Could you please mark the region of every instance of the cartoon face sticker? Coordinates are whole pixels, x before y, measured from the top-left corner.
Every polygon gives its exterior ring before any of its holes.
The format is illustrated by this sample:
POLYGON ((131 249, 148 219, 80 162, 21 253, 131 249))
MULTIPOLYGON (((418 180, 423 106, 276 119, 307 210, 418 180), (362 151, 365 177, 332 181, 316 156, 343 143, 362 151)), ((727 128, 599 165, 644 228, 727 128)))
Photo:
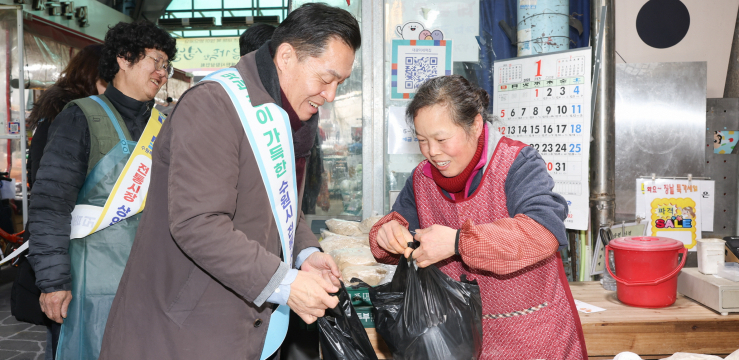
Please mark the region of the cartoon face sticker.
POLYGON ((406 40, 414 40, 419 39, 421 32, 424 31, 424 27, 421 23, 415 22, 409 22, 402 26, 398 26, 396 29, 397 34, 406 40))
POLYGON ((432 40, 431 33, 429 30, 424 30, 420 33, 419 38, 419 40, 432 40))
POLYGON ((723 136, 717 131, 714 131, 714 148, 719 148, 721 145, 722 140, 723 136))
POLYGON ((442 31, 438 30, 435 30, 431 32, 431 36, 433 40, 443 40, 444 38, 442 31))

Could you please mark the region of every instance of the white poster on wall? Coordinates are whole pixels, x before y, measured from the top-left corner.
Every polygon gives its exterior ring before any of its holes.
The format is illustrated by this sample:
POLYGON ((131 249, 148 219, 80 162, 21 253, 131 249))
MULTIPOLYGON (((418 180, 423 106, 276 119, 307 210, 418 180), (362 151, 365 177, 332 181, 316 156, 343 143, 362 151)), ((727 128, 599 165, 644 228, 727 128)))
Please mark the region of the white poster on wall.
POLYGON ((714 230, 715 192, 715 181, 711 180, 693 180, 690 182, 686 180, 657 180, 654 182, 650 179, 636 179, 636 216, 646 219, 649 212, 649 207, 647 203, 647 195, 648 189, 652 186, 659 186, 655 191, 665 191, 662 186, 667 183, 674 184, 680 184, 679 193, 677 189, 673 189, 673 195, 677 192, 678 196, 688 190, 687 186, 691 186, 691 190, 693 189, 692 185, 697 185, 696 194, 692 191, 686 192, 699 201, 701 208, 701 231, 711 232, 714 230))
POLYGON ((575 50, 496 61, 494 65, 494 106, 493 113, 504 125, 497 128, 505 136, 528 144, 537 149, 545 161, 547 168, 555 183, 554 190, 567 200, 570 212, 564 222, 568 229, 587 230, 589 214, 589 180, 588 176, 591 102, 591 48, 584 48, 575 50))
POLYGON ((405 116, 406 107, 390 106, 388 109, 388 126, 387 130, 388 138, 388 154, 392 155, 405 154, 421 154, 419 149, 418 140, 413 129, 407 124, 405 116))
POLYGON ((695 181, 668 179, 657 179, 653 181, 649 179, 637 193, 637 198, 642 198, 641 204, 643 207, 642 214, 646 215, 647 225, 647 235, 671 238, 683 242, 684 246, 691 251, 695 251, 696 240, 701 238, 702 224, 707 215, 703 208, 701 183, 695 181))
POLYGON ((390 1, 387 6, 389 10, 386 21, 390 22, 392 34, 389 39, 422 40, 439 40, 454 39, 453 49, 454 61, 467 62, 479 62, 479 46, 476 38, 479 34, 479 15, 480 9, 479 0, 461 0, 441 2, 437 1, 403 0, 390 1))

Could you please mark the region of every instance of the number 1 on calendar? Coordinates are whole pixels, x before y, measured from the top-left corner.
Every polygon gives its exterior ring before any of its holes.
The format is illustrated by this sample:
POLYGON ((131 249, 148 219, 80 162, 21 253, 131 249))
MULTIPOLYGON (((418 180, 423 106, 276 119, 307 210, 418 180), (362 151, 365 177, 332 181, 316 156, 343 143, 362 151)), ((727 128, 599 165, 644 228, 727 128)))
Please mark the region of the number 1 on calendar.
POLYGON ((541 66, 542 60, 540 60, 535 62, 537 65, 537 74, 534 76, 539 77, 541 77, 542 76, 541 71, 541 66))

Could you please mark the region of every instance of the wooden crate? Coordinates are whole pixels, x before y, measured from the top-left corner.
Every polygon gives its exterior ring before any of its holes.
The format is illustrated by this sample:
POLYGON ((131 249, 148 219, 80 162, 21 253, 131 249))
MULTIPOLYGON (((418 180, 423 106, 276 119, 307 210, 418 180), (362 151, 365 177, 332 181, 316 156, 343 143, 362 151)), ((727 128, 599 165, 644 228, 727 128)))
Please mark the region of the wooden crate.
MULTIPOLYGON (((369 339, 376 354, 379 359, 392 359, 392 354, 388 347, 384 341, 377 333, 374 328, 365 328, 369 339)), ((322 352, 321 353, 321 359, 323 359, 322 352)))
POLYGON ((384 341, 376 331, 375 328, 364 328, 367 332, 370 341, 377 355, 378 359, 392 359, 392 354, 388 347, 384 341))

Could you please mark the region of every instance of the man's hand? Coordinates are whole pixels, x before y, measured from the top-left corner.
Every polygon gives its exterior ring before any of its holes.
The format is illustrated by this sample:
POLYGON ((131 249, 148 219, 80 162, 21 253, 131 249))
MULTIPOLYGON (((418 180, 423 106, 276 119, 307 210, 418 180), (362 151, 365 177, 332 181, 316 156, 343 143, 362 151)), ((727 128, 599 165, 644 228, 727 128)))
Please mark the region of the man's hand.
POLYGON ((393 254, 403 254, 408 247, 407 243, 413 241, 413 235, 395 219, 382 225, 377 234, 377 244, 383 249, 393 254))
POLYGON ((338 291, 339 289, 323 279, 320 275, 313 273, 300 270, 295 280, 290 286, 290 294, 288 300, 287 305, 308 324, 315 322, 318 317, 324 316, 325 309, 337 307, 339 301, 338 297, 329 295, 338 291))
POLYGON ((340 287, 341 274, 339 271, 338 267, 332 257, 328 254, 320 252, 315 252, 308 257, 301 265, 301 270, 316 274, 322 277, 323 279, 337 287, 340 287))
POLYGON ((45 293, 40 294, 40 303, 41 309, 46 315, 50 319, 58 323, 63 323, 63 319, 67 317, 68 306, 72 299, 71 291, 55 291, 57 292, 45 293))
MULTIPOLYGON (((444 226, 435 224, 425 229, 416 230, 416 234, 414 238, 420 242, 420 246, 412 252, 418 266, 423 268, 455 255, 455 242, 457 230, 444 226)), ((406 258, 410 255, 408 249, 405 254, 406 258)))

